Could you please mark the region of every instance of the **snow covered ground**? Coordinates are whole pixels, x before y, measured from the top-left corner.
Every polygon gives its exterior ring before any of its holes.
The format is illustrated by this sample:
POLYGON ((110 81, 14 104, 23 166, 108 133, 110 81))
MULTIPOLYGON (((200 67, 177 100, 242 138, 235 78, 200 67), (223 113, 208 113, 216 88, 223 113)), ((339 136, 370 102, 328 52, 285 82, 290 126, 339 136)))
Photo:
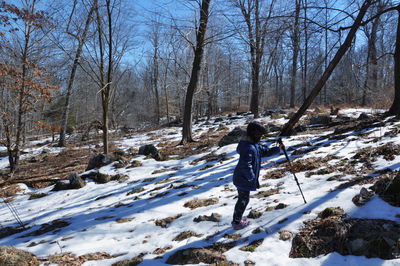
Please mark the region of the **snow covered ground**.
MULTIPOLYGON (((232 183, 232 174, 238 159, 235 143, 221 148, 211 148, 217 154, 227 153, 224 161, 191 163, 210 152, 210 151, 180 160, 157 161, 140 156, 133 159, 141 162, 143 166, 132 168, 115 168, 111 165, 100 168, 101 173, 124 174, 129 177, 129 181, 119 182, 113 181, 106 184, 97 184, 91 181, 82 189, 51 192, 52 187, 35 190, 22 185, 23 190, 12 203, 18 211, 21 219, 30 228, 26 231, 0 239, 0 245, 9 245, 31 252, 41 258, 57 253, 70 252, 77 255, 100 252, 121 256, 98 261, 88 261, 83 265, 110 265, 118 261, 130 259, 144 253, 142 265, 164 265, 169 256, 180 249, 208 246, 216 242, 229 242, 225 234, 239 233, 241 237, 236 246, 224 253, 228 260, 243 265, 245 261, 251 261, 259 265, 400 265, 400 259, 392 260, 371 259, 355 256, 343 256, 337 253, 311 258, 293 259, 289 257, 292 242, 279 240, 279 231, 286 230, 296 234, 303 227, 303 221, 316 218, 318 213, 329 207, 340 206, 352 218, 380 218, 400 222, 400 209, 392 206, 375 196, 363 207, 353 205, 352 198, 359 193, 362 186, 356 185, 345 189, 333 190, 341 181, 327 181, 328 177, 336 176, 337 172, 321 175, 305 176, 306 172, 296 173, 308 204, 304 203, 291 173, 287 171, 282 178, 263 180, 262 176, 276 169, 275 162, 286 161, 283 154, 265 159, 260 177, 262 188, 253 194, 279 187, 279 193, 267 197, 251 199, 245 214, 252 210, 263 211, 263 216, 253 220, 251 226, 236 232, 230 226, 235 201, 236 191, 232 183), (58 230, 35 236, 26 235, 57 219, 70 223, 58 230), (217 198, 218 204, 192 209, 183 206, 189 200, 217 198), (222 216, 220 222, 206 221, 197 223, 192 220, 201 215, 210 215, 215 212, 222 216), (180 241, 172 240, 181 233, 190 230, 203 236, 180 241), (155 220, 182 214, 165 228, 156 225, 155 220), (264 239, 263 243, 252 252, 239 250, 256 239, 264 239), (287 208, 264 212, 265 208, 275 206, 279 203, 287 204, 287 208), (167 248, 162 258, 152 252, 159 248, 167 248), (45 197, 27 200, 33 194, 47 193, 45 197), (251 232, 259 226, 267 230, 256 235, 251 232), (170 169, 169 171, 152 174, 155 170, 170 169)), ((300 156, 291 156, 295 164, 297 159, 322 158, 333 155, 341 159, 353 157, 356 150, 368 147, 378 147, 389 142, 400 143, 400 136, 384 137, 385 133, 400 122, 389 126, 367 131, 362 138, 350 132, 346 138, 339 140, 318 140, 325 132, 316 135, 300 134, 283 140, 288 150, 295 145, 309 141, 318 149, 300 156), (377 137, 382 137, 376 142, 367 141, 377 137)), ((114 143, 125 149, 151 143, 158 144, 158 140, 143 134, 114 143)), ((15 219, 5 204, 0 204, 0 224, 5 227, 16 226, 15 219)), ((398 170, 400 166, 400 156, 396 156, 394 160, 388 161, 380 157, 373 165, 376 170, 388 168, 398 170)), ((180 140, 180 128, 159 129, 153 133, 173 141, 180 140)), ((197 136, 207 131, 210 126, 199 123, 193 129, 197 136)), ((226 125, 231 129, 237 126, 246 124, 248 117, 232 121, 226 125)), ((351 109, 345 111, 346 115, 357 117, 361 112, 370 110, 351 109)), ((0 169, 7 167, 7 158, 0 158, 0 169)), ((259 118, 262 123, 277 122, 267 118, 259 118)), ((31 148, 28 152, 35 154, 41 150, 31 148)), ((348 175, 342 179, 350 179, 355 176, 348 175)), ((333 159, 330 164, 337 163, 339 159, 333 159)), ((280 118, 279 123, 286 122, 280 118)))

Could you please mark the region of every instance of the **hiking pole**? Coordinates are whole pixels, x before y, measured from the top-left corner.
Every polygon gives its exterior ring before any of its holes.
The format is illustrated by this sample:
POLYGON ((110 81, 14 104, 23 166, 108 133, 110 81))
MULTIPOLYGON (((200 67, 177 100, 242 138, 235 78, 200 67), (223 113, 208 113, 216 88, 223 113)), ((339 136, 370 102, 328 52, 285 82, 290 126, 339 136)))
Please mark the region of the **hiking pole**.
POLYGON ((280 137, 277 141, 278 141, 279 145, 280 144, 283 149, 284 153, 290 168, 290 171, 293 175, 299 189, 303 198, 305 204, 307 203, 305 198, 304 196, 298 180, 295 174, 294 169, 288 156, 286 151, 285 146, 284 146, 282 141, 280 137))

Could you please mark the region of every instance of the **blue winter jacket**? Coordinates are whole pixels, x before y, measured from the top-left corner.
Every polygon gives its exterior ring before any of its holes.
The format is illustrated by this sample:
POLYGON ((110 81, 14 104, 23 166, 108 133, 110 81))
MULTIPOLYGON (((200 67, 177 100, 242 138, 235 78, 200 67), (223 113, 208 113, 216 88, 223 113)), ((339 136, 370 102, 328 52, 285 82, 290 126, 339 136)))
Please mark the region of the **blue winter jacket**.
POLYGON ((270 149, 262 145, 245 140, 241 140, 237 147, 237 151, 240 156, 238 163, 234 171, 233 178, 233 182, 236 187, 241 190, 250 191, 254 191, 260 187, 258 179, 261 166, 261 157, 265 157, 280 153, 279 147, 274 147, 270 149))

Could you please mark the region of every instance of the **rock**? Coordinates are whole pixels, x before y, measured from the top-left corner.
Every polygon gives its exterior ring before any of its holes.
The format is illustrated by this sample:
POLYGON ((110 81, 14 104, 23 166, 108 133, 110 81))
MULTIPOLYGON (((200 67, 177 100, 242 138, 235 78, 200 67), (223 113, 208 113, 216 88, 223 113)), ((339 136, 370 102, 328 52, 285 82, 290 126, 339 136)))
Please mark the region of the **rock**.
POLYGON ((357 206, 362 206, 366 204, 374 195, 375 194, 373 191, 369 191, 365 188, 361 188, 360 193, 353 197, 352 202, 357 206))
POLYGON ((263 213, 259 211, 253 210, 252 209, 247 217, 253 219, 257 219, 261 217, 263 213))
POLYGON ((86 184, 86 183, 78 174, 74 173, 69 175, 69 179, 70 185, 69 183, 71 189, 78 189, 83 188, 86 184))
POLYGON ((370 116, 369 115, 365 113, 361 113, 357 119, 358 120, 364 120, 369 119, 370 116))
POLYGON ((9 266, 15 265, 16 266, 28 266, 39 265, 39 263, 34 255, 26 251, 21 250, 10 246, 0 246, 0 265, 9 266))
POLYGON ((323 219, 332 216, 340 216, 344 214, 344 210, 339 207, 331 207, 324 209, 320 214, 319 212, 318 217, 323 219))
POLYGON ((122 174, 118 174, 113 176, 112 175, 111 180, 121 182, 119 183, 129 180, 129 176, 122 174))
POLYGON ((342 121, 349 121, 352 119, 350 117, 343 115, 337 115, 336 118, 337 120, 342 121))
POLYGON ((122 157, 126 155, 125 151, 121 149, 118 149, 114 151, 113 154, 118 158, 122 157))
POLYGON ((129 166, 126 168, 134 168, 142 166, 142 163, 141 162, 137 160, 133 160, 129 166))
POLYGON ((220 222, 221 218, 221 215, 217 213, 212 213, 210 216, 204 215, 199 216, 193 219, 195 220, 192 221, 199 223, 197 222, 207 221, 216 222, 220 222))
POLYGON ((311 117, 310 122, 310 124, 314 124, 327 125, 331 122, 331 117, 327 115, 317 115, 319 116, 315 116, 311 117))
POLYGON ((303 125, 299 125, 294 128, 294 132, 298 133, 307 131, 307 127, 303 125))
POLYGON ((146 156, 158 153, 158 150, 154 145, 150 144, 146 144, 148 145, 144 145, 139 148, 139 152, 137 152, 141 155, 145 155, 146 156))
POLYGON ((335 108, 332 106, 331 105, 330 111, 330 115, 338 115, 338 114, 340 110, 339 108, 335 108))
POLYGON ((80 177, 85 180, 88 179, 93 179, 93 181, 96 177, 98 171, 96 170, 93 170, 80 174, 80 177))
POLYGON ((285 241, 287 241, 293 238, 293 234, 291 232, 287 231, 283 231, 279 232, 280 236, 279 239, 285 241))
POLYGON ((245 136, 246 136, 246 130, 236 127, 231 132, 226 135, 222 137, 218 144, 219 146, 220 147, 221 147, 232 144, 237 143, 245 136))
POLYGON ((112 177, 111 175, 100 173, 98 172, 95 177, 94 180, 95 182, 100 183, 102 184, 107 183, 110 181, 111 181, 112 177))
POLYGON ((391 181, 388 186, 384 193, 386 195, 392 195, 399 194, 400 192, 400 174, 397 174, 391 181))
POLYGON ((359 238, 356 239, 349 242, 351 251, 354 252, 359 252, 365 244, 365 241, 363 239, 359 238))
POLYGON ((117 168, 122 168, 128 165, 129 161, 122 157, 121 157, 115 162, 114 167, 117 168))
POLYGON ((54 187, 51 191, 57 191, 66 190, 70 188, 70 184, 63 181, 57 181, 57 182, 54 187))
POLYGON ((258 227, 252 231, 252 234, 256 234, 260 233, 265 232, 265 229, 262 227, 258 227))
POLYGON ((223 118, 217 117, 219 118, 216 118, 214 122, 216 123, 224 121, 223 118))
POLYGON ((375 183, 371 188, 376 194, 380 195, 384 194, 386 189, 391 181, 391 179, 389 178, 384 178, 375 182, 375 183))
POLYGON ((280 131, 281 129, 281 127, 274 124, 266 124, 265 127, 267 130, 267 132, 273 132, 280 131))
POLYGON ((113 160, 110 156, 102 154, 98 154, 96 155, 90 159, 87 167, 85 171, 91 170, 97 168, 110 164, 113 160))
POLYGON ((149 156, 154 159, 158 161, 163 159, 162 158, 161 155, 158 150, 155 146, 151 144, 147 144, 147 145, 140 146, 138 154, 142 155, 149 156))
POLYGON ((275 210, 283 209, 287 207, 288 205, 283 203, 279 203, 276 207, 275 205, 275 210))

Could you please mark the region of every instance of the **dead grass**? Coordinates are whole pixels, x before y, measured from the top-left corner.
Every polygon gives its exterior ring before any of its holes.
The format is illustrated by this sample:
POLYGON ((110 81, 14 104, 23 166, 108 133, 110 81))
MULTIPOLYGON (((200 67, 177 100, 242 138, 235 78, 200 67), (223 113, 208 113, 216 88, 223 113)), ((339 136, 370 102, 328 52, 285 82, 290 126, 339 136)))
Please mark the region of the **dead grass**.
POLYGON ((179 145, 180 141, 167 141, 159 144, 158 147, 160 147, 160 153, 166 157, 175 156, 174 159, 180 159, 194 155, 199 153, 200 151, 205 150, 218 145, 219 140, 230 131, 226 128, 227 129, 218 130, 210 132, 204 133, 198 137, 195 137, 195 142, 190 142, 183 145, 179 145))
POLYGON ((97 253, 92 253, 79 256, 76 255, 71 253, 65 253, 57 254, 50 256, 49 257, 40 259, 40 260, 43 264, 44 265, 56 264, 60 266, 78 266, 88 261, 92 261, 109 259, 118 257, 123 255, 124 254, 111 255, 107 253, 103 252, 95 252, 97 253))

